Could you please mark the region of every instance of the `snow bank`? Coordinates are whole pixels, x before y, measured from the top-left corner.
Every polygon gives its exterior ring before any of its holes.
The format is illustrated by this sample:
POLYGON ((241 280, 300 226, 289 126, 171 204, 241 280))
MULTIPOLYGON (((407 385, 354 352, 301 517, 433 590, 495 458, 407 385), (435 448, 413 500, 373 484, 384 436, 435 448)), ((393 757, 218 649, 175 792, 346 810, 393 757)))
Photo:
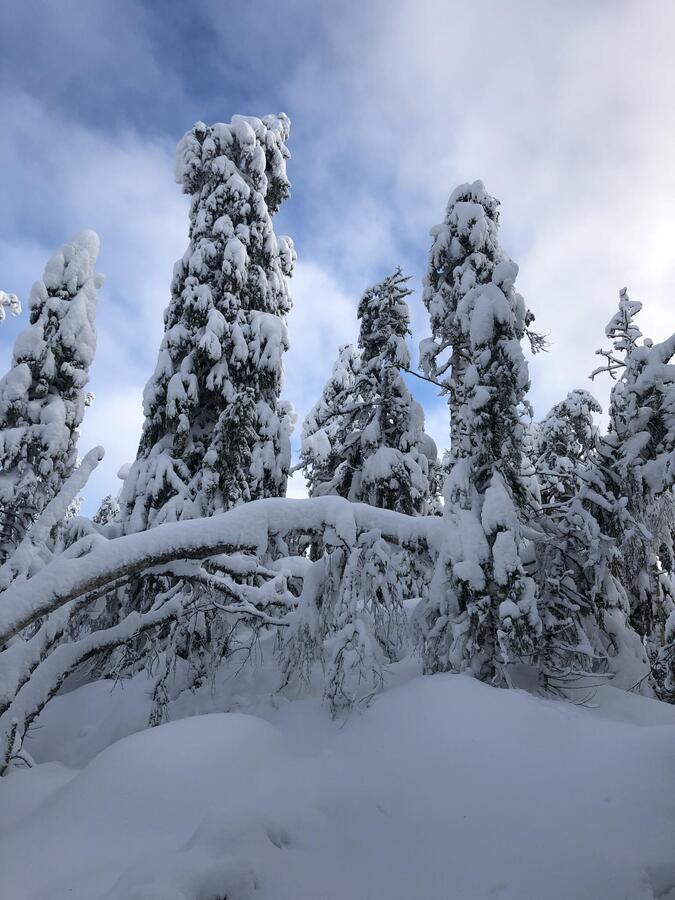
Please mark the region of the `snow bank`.
MULTIPOLYGON (((69 770, 51 763, 11 774, 0 782, 0 869, 5 896, 27 900, 77 898, 84 900, 217 900, 346 900, 438 900, 442 898, 520 900, 652 900, 675 887, 672 841, 675 825, 674 781, 675 709, 603 687, 593 709, 542 700, 520 691, 498 691, 463 676, 417 678, 382 694, 363 715, 353 715, 342 728, 331 722, 314 701, 285 703, 267 721, 241 714, 213 714, 184 719, 117 741, 70 779, 69 770)), ((95 713, 80 689, 58 699, 61 719, 70 705, 71 724, 84 706, 83 723, 95 713)), ((34 741, 45 741, 48 724, 34 741)))

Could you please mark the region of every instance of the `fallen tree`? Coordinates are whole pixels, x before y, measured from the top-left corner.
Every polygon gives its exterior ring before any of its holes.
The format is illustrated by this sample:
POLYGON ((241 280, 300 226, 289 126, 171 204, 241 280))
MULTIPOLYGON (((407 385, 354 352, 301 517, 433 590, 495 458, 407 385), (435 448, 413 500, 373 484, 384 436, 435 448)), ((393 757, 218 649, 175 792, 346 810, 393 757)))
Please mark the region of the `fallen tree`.
MULTIPOLYGON (((414 546, 432 554, 443 520, 433 517, 413 517, 331 496, 301 500, 275 498, 253 501, 211 518, 164 524, 149 531, 108 539, 102 530, 92 529, 60 554, 51 556, 40 546, 22 546, 22 565, 8 563, 7 584, 0 597, 0 773, 19 752, 28 727, 75 668, 99 653, 133 641, 143 633, 208 609, 264 627, 287 627, 302 595, 303 576, 323 561, 310 562, 306 555, 286 556, 274 564, 261 562, 270 558, 270 547, 299 546, 319 537, 328 555, 339 551, 344 561, 362 542, 362 535, 374 536, 392 548, 414 546), (121 586, 131 577, 145 574, 170 578, 207 588, 195 602, 190 594, 168 590, 158 595, 152 608, 147 613, 130 613, 111 626, 80 636, 71 634, 70 625, 81 610, 121 586), (36 559, 47 558, 36 572, 36 559), (297 586, 293 592, 288 586, 291 578, 297 586)), ((45 539, 74 489, 78 490, 102 455, 99 447, 91 453, 45 514, 44 528, 39 521, 33 533, 45 539)), ((310 598, 317 603, 316 576, 310 598)))

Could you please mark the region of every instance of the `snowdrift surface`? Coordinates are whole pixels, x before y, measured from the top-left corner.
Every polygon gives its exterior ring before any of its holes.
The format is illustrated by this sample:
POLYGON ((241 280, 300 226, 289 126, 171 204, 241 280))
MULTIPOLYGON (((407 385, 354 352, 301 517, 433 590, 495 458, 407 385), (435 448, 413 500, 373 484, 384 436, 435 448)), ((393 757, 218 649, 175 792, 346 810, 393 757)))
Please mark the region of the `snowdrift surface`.
MULTIPOLYGON (((178 721, 117 740, 78 771, 53 762, 14 772, 0 783, 0 895, 14 900, 74 898, 120 900, 347 900, 412 900, 495 898, 502 900, 675 900, 675 710, 652 701, 602 687, 594 710, 540 699, 523 692, 495 690, 462 676, 435 676, 416 679, 386 692, 362 715, 353 715, 343 728, 333 724, 313 700, 289 703, 270 715, 271 721, 243 714, 208 714, 178 721)), ((93 713, 83 688, 57 700, 84 732, 93 713)), ((119 693, 111 694, 111 709, 119 716, 119 693)))

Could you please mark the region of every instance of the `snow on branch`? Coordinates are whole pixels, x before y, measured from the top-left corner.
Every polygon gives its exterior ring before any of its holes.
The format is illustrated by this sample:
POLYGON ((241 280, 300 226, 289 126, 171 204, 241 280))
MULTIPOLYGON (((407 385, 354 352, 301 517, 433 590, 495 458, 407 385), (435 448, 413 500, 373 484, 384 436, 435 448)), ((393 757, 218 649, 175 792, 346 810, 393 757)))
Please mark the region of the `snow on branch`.
POLYGON ((21 314, 22 310, 20 301, 17 295, 0 290, 0 321, 4 320, 6 316, 6 309, 9 309, 11 315, 15 317, 21 314))
POLYGON ((433 541, 440 524, 433 518, 417 518, 348 501, 336 496, 306 499, 270 498, 246 504, 214 517, 166 524, 146 532, 119 537, 94 547, 90 553, 77 559, 63 557, 52 562, 27 581, 12 585, 3 593, 0 605, 0 644, 5 642, 24 628, 65 603, 122 578, 177 559, 201 559, 217 554, 247 550, 264 553, 270 535, 281 536, 293 533, 314 534, 332 532, 335 540, 350 545, 355 543, 357 531, 376 529, 391 542, 433 541))
MULTIPOLYGON (((374 532, 393 545, 436 545, 441 520, 434 517, 414 517, 347 501, 337 496, 299 500, 275 498, 256 501, 211 518, 166 524, 145 532, 107 540, 101 536, 83 556, 60 555, 26 580, 15 580, 0 596, 0 666, 0 767, 20 748, 27 727, 74 668, 96 654, 134 640, 140 633, 208 607, 267 626, 287 625, 284 617, 298 605, 297 597, 288 589, 287 579, 308 568, 308 561, 302 558, 302 566, 281 565, 272 569, 259 563, 271 542, 295 534, 320 536, 324 544, 349 550, 359 542, 359 536, 374 532), (137 574, 179 576, 183 581, 207 587, 207 592, 196 605, 188 594, 178 593, 144 613, 132 612, 117 623, 74 640, 63 640, 73 613, 116 588, 124 579, 137 574), (253 575, 267 579, 258 585, 242 583, 234 579, 253 575)), ((88 455, 88 465, 96 462, 99 450, 88 455)))

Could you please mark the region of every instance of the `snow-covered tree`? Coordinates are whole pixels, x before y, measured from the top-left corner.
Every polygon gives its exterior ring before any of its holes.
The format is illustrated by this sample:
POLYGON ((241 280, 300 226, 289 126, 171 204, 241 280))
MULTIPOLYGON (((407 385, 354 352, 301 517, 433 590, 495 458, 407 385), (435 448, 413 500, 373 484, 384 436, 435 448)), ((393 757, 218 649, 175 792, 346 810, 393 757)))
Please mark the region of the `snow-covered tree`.
POLYGON ((323 553, 309 565, 296 611, 291 615, 281 654, 283 687, 310 680, 316 663, 323 673, 323 699, 333 715, 348 711, 356 703, 369 697, 382 687, 386 665, 403 657, 408 647, 408 627, 403 602, 405 594, 405 564, 410 555, 389 535, 374 527, 349 539, 329 529, 323 536, 323 553))
POLYGON ((343 461, 340 454, 344 434, 348 426, 349 414, 354 403, 354 388, 358 371, 360 353, 353 345, 347 344, 339 348, 338 357, 320 398, 304 420, 302 432, 301 461, 310 496, 319 496, 335 493, 336 472, 343 461))
MULTIPOLYGON (((191 198, 189 246, 174 268, 170 302, 165 314, 165 330, 155 370, 144 391, 145 419, 137 456, 125 477, 115 523, 125 534, 142 531, 167 522, 212 516, 244 502, 284 495, 290 464, 290 433, 294 416, 291 406, 280 400, 283 355, 288 345, 286 318, 291 306, 287 285, 296 258, 291 239, 274 235, 272 217, 291 190, 286 174, 290 120, 283 113, 262 119, 234 116, 230 124, 196 125, 178 142, 175 178, 191 198)), ((197 609, 194 615, 154 638, 150 633, 101 664, 107 672, 126 674, 159 661, 156 698, 160 707, 170 658, 182 657, 190 671, 186 685, 196 687, 215 670, 234 643, 241 616, 232 619, 225 610, 201 609, 213 585, 177 578, 174 572, 135 578, 100 611, 100 620, 90 622, 93 631, 133 612, 149 611, 158 596, 178 595, 197 609)), ((161 708, 153 711, 153 721, 161 721, 161 708)))
MULTIPOLYGON (((436 465, 436 447, 425 433, 423 408, 413 399, 401 374, 411 366, 406 339, 409 334, 408 287, 399 269, 364 293, 358 308, 360 327, 357 348, 344 346, 321 398, 304 422, 302 460, 312 496, 335 494, 357 502, 412 515, 424 515, 435 511, 429 468, 436 465)), ((388 545, 376 533, 363 538, 358 548, 346 555, 341 548, 325 547, 321 564, 330 577, 324 577, 310 608, 316 608, 314 629, 308 629, 304 619, 299 619, 287 642, 286 660, 313 655, 299 646, 304 641, 321 649, 314 653, 326 670, 326 699, 333 712, 352 704, 367 683, 372 688, 382 680, 382 665, 399 658, 408 640, 403 598, 418 596, 429 578, 428 560, 409 547, 388 545)), ((323 548, 313 545, 314 559, 323 548)))
POLYGON ((523 461, 525 395, 530 383, 521 344, 532 317, 514 286, 518 268, 501 250, 498 240, 498 202, 487 193, 481 181, 457 187, 449 199, 445 221, 432 230, 433 240, 423 298, 431 317, 432 337, 421 344, 422 365, 428 375, 443 384, 448 394, 451 418, 450 472, 444 487, 446 540, 437 565, 428 601, 422 610, 425 638, 425 666, 427 671, 468 670, 484 680, 508 684, 507 664, 517 660, 534 661, 541 631, 535 581, 525 572, 524 555, 526 541, 523 527, 535 503, 523 461))
POLYGON ((672 602, 669 573, 673 568, 673 534, 675 522, 675 502, 673 496, 675 477, 675 365, 671 361, 675 353, 675 335, 658 344, 643 336, 634 320, 643 304, 631 300, 625 287, 619 294, 619 308, 606 327, 606 334, 613 342, 613 349, 597 351, 606 361, 592 375, 607 371, 616 381, 610 399, 608 432, 599 448, 605 470, 610 478, 613 491, 624 499, 627 523, 620 537, 620 558, 623 583, 628 594, 631 623, 644 640, 656 669, 663 669, 657 658, 666 642, 666 623, 672 602))
POLYGON ((564 691, 569 680, 585 672, 605 670, 611 638, 604 632, 606 612, 615 608, 623 609, 623 590, 616 574, 617 543, 607 525, 620 518, 620 506, 608 487, 597 455, 598 431, 592 416, 602 410, 594 397, 586 390, 574 390, 553 407, 536 429, 530 454, 540 490, 541 514, 535 523, 542 537, 536 542, 540 601, 539 605, 543 628, 540 656, 541 675, 548 687, 564 691))
POLYGON ((424 432, 424 412, 412 397, 401 373, 410 368, 410 356, 406 341, 409 334, 409 313, 406 298, 410 293, 401 270, 397 271, 365 292, 358 307, 360 325, 357 354, 351 347, 342 348, 338 362, 319 402, 308 416, 303 429, 303 463, 313 495, 333 493, 352 500, 411 514, 426 514, 430 503, 429 464, 428 455, 433 444, 424 432))
POLYGON ((119 512, 119 504, 116 498, 109 493, 102 501, 97 511, 93 516, 92 520, 95 524, 104 525, 108 524, 115 519, 119 512))
POLYGON ((594 372, 592 377, 606 370, 616 381, 611 394, 609 413, 610 420, 606 443, 611 448, 617 469, 623 476, 630 476, 632 490, 653 496, 660 494, 675 483, 675 365, 670 362, 675 354, 675 334, 658 344, 647 338, 638 344, 642 334, 633 320, 642 307, 642 303, 631 301, 625 287, 620 293, 618 310, 606 327, 606 335, 613 340, 613 350, 597 352, 606 358, 606 363, 594 372))
POLYGON ((11 370, 0 380, 0 515, 2 523, 2 552, 6 557, 20 540, 24 532, 57 493, 76 465, 78 432, 87 402, 85 390, 96 345, 95 316, 97 293, 103 279, 93 271, 100 244, 94 231, 82 231, 47 263, 42 280, 34 283, 29 300, 30 323, 15 340, 11 370))
POLYGON ((401 372, 410 368, 410 355, 406 340, 409 334, 409 310, 405 299, 410 293, 401 270, 397 271, 364 293, 357 312, 360 323, 358 343, 361 353, 359 372, 355 387, 362 402, 360 414, 355 421, 360 437, 351 474, 348 496, 353 499, 410 514, 425 514, 429 503, 429 441, 424 431, 424 414, 420 405, 412 398, 401 372))
MULTIPOLYGON (((338 551, 353 562, 350 571, 377 589, 380 572, 375 568, 367 571, 360 561, 363 547, 407 545, 434 546, 441 521, 436 517, 411 517, 334 497, 304 499, 268 498, 243 505, 208 519, 167 523, 144 532, 108 538, 102 529, 89 534, 57 556, 43 543, 103 453, 99 448, 86 456, 18 550, 11 564, 0 569, 0 774, 20 747, 27 728, 72 671, 102 652, 136 646, 143 635, 160 636, 167 631, 185 631, 208 611, 233 625, 238 621, 250 628, 290 630, 297 613, 316 635, 316 606, 308 600, 322 595, 332 552, 338 551), (133 610, 94 631, 84 632, 69 627, 83 609, 95 607, 121 584, 144 573, 163 574, 172 581, 168 590, 156 593, 154 605, 146 611, 133 610), (315 535, 331 551, 314 563, 302 554, 268 562, 281 541, 291 548, 315 535), (182 588, 187 584, 201 589, 193 594, 182 588), (301 595, 289 583, 299 580, 301 595)), ((368 639, 372 654, 366 659, 367 644, 357 645, 353 630, 350 649, 356 649, 364 664, 341 669, 336 644, 323 647, 328 672, 337 672, 334 684, 346 686, 345 694, 356 699, 377 684, 376 672, 369 669, 370 661, 378 662, 381 647, 392 637, 395 620, 380 617, 377 590, 359 587, 356 595, 370 600, 359 619, 368 622, 368 639), (357 695, 351 694, 361 671, 363 678, 357 695)), ((176 646, 168 641, 170 653, 158 661, 155 722, 162 720, 162 686, 176 646)), ((343 604, 333 605, 325 637, 336 634, 344 625, 339 610, 351 607, 353 595, 344 581, 343 604)), ((329 590, 341 590, 344 564, 335 557, 337 579, 329 590)), ((310 641, 295 644, 296 649, 312 648, 310 641)), ((294 671, 301 671, 302 655, 294 671)))
POLYGON ((542 502, 549 505, 576 493, 583 477, 580 467, 588 463, 593 453, 598 432, 592 415, 603 412, 598 402, 588 391, 576 389, 570 392, 564 400, 554 405, 536 429, 533 449, 542 502))
POLYGON ((177 151, 176 180, 191 197, 189 246, 174 270, 170 303, 165 313, 165 330, 155 371, 144 391, 145 420, 137 458, 125 480, 120 500, 121 516, 127 531, 137 531, 168 521, 210 515, 255 498, 284 495, 289 467, 292 412, 279 398, 282 380, 282 356, 287 347, 286 316, 291 306, 286 280, 292 271, 295 255, 290 238, 275 236, 271 218, 289 193, 286 165, 290 120, 282 113, 260 119, 235 116, 230 124, 196 125, 181 139, 177 151))

